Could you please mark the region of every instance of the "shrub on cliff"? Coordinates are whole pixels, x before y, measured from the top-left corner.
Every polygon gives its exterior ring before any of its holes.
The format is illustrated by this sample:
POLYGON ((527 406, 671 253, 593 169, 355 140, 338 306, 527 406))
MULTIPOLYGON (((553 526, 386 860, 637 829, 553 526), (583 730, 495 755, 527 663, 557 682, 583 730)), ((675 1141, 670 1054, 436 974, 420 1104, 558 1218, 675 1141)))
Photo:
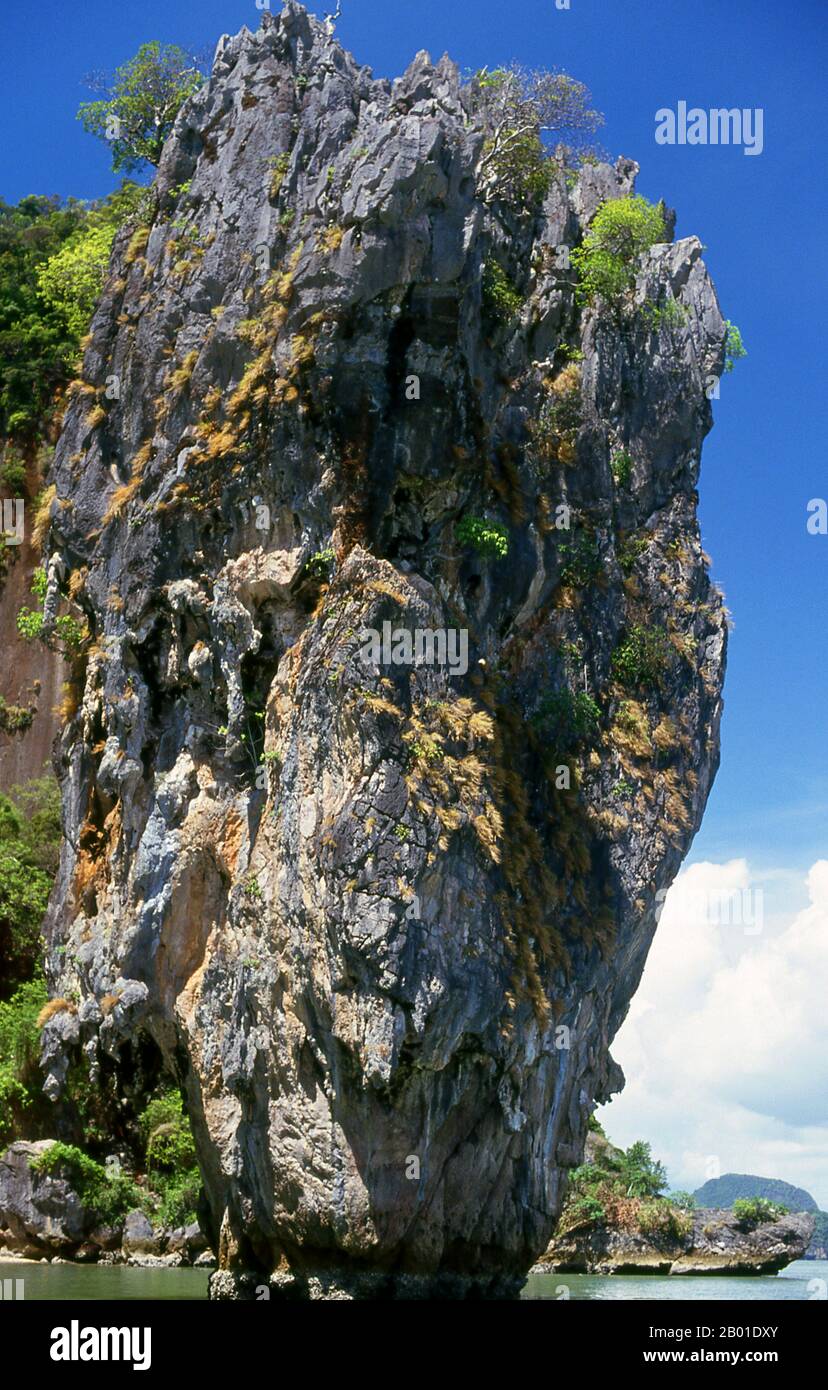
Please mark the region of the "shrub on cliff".
POLYGON ((480 557, 486 559, 504 558, 508 553, 509 546, 508 533, 503 525, 493 520, 467 515, 458 522, 455 532, 458 542, 475 550, 480 557))
POLYGON ((177 1091, 164 1090, 152 1099, 139 1117, 138 1124, 145 1146, 145 1161, 148 1183, 158 1199, 156 1217, 168 1226, 186 1225, 195 1220, 201 1181, 190 1124, 177 1091))
POLYGON ((523 301, 520 293, 512 283, 507 273, 495 259, 489 257, 484 264, 482 282, 482 296, 483 306, 488 319, 495 324, 508 324, 520 310, 523 301))
POLYGON ((195 1149, 189 1122, 184 1112, 180 1096, 177 1092, 167 1090, 153 1098, 139 1117, 138 1123, 145 1145, 147 1170, 182 1171, 191 1168, 195 1163, 195 1149))
POLYGON ((742 1226, 749 1228, 767 1221, 773 1221, 788 1213, 788 1207, 761 1197, 735 1199, 732 1205, 732 1212, 742 1226))
POLYGON ((648 627, 636 623, 629 631, 627 635, 613 654, 612 663, 615 674, 621 683, 630 687, 657 686, 668 665, 670 654, 670 644, 666 633, 660 626, 648 627))
POLYGON ((599 300, 614 308, 620 307, 625 297, 634 286, 640 258, 651 246, 667 238, 662 207, 651 204, 639 194, 623 198, 606 200, 598 209, 581 246, 572 252, 571 258, 579 276, 578 297, 582 303, 592 304, 599 300))
POLYGON ((566 687, 543 696, 532 722, 551 742, 559 753, 569 752, 594 740, 600 728, 600 708, 586 692, 573 692, 566 687))
POLYGON ((621 1166, 621 1180, 626 1188, 627 1195, 641 1197, 656 1197, 662 1193, 666 1185, 667 1175, 663 1164, 652 1156, 650 1143, 643 1141, 636 1141, 625 1151, 621 1166))

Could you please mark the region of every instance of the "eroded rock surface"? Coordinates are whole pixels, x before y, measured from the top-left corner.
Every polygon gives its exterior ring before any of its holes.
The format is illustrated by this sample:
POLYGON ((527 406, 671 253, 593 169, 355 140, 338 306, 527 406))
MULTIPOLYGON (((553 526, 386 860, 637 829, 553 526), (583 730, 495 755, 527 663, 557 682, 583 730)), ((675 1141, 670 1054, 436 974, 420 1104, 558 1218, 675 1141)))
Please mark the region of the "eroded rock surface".
POLYGON ((211 82, 181 112, 158 173, 152 228, 120 238, 83 367, 56 456, 48 612, 63 585, 84 609, 94 638, 85 662, 79 711, 60 744, 67 835, 48 928, 52 990, 79 1001, 70 1034, 45 1028, 53 1091, 69 1047, 134 1079, 160 1052, 186 1089, 220 1264, 213 1293, 235 1297, 266 1277, 286 1295, 508 1294, 547 1245, 593 1104, 622 1083, 607 1051, 639 980, 661 901, 697 829, 717 764, 726 624, 699 545, 695 486, 711 412, 705 386, 721 370, 725 327, 695 237, 653 248, 640 269, 638 300, 676 298, 681 309, 657 326, 579 312, 560 246, 574 246, 601 200, 631 192, 638 167, 626 159, 556 182, 536 218, 481 201, 474 177, 483 137, 453 63, 420 54, 398 82, 376 81, 295 3, 279 19, 220 43, 211 82), (470 671, 366 662, 364 631, 398 628, 467 631, 470 671), (537 428, 566 363, 580 354, 577 437, 558 462, 544 456, 537 428), (612 657, 636 624, 663 633, 668 658, 651 688, 622 687, 612 657), (562 690, 594 700, 601 726, 563 750, 548 715, 562 690), (508 556, 485 559, 455 534, 461 516, 495 519, 508 533, 508 556), (496 258, 521 295, 516 315, 494 320, 482 297, 483 267, 496 258), (609 463, 619 449, 634 460, 629 482, 616 486, 609 463))
POLYGON ((793 1213, 749 1226, 741 1222, 729 1210, 701 1209, 693 1213, 691 1227, 683 1237, 649 1236, 639 1232, 600 1226, 571 1231, 553 1240, 534 1272, 609 1274, 731 1275, 735 1276, 775 1274, 797 1259, 802 1259, 814 1232, 814 1217, 809 1213, 793 1213))

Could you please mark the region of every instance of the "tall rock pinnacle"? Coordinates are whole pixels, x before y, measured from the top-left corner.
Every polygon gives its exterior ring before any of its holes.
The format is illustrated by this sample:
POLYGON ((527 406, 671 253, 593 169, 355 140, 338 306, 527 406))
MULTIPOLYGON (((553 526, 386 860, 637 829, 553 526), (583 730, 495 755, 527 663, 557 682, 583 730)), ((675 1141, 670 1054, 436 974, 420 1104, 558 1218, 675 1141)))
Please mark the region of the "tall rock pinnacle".
POLYGON ((48 924, 50 986, 79 1005, 54 1015, 43 1032, 53 1094, 74 1048, 134 1088, 164 1062, 181 1083, 193 1123, 218 1263, 212 1295, 242 1298, 263 1281, 287 1297, 510 1295, 548 1241, 593 1108, 623 1082, 607 1051, 640 978, 661 903, 699 824, 716 766, 727 626, 700 547, 695 494, 702 441, 712 422, 706 383, 721 370, 726 331, 696 238, 653 246, 640 263, 637 301, 676 302, 669 315, 625 321, 578 307, 568 257, 603 200, 630 195, 638 167, 626 159, 557 179, 535 215, 481 198, 476 176, 484 138, 454 64, 421 53, 396 83, 375 80, 296 2, 278 18, 219 43, 212 78, 180 113, 157 175, 152 223, 120 237, 55 459, 47 615, 67 593, 85 612, 93 639, 76 672, 78 707, 59 744, 66 836, 48 924))

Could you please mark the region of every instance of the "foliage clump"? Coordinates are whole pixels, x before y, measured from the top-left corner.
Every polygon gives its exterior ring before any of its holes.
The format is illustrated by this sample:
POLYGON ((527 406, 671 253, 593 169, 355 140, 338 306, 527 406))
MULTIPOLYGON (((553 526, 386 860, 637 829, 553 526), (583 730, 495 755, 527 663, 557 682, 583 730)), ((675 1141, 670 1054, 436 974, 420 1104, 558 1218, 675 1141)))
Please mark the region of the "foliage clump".
POLYGON ((666 632, 659 626, 647 627, 637 624, 630 628, 625 638, 613 654, 612 663, 615 674, 620 682, 629 687, 658 686, 668 666, 671 648, 666 632))
POLYGON ((0 998, 8 998, 18 985, 32 977, 40 957, 42 946, 40 927, 47 906, 52 880, 56 870, 61 831, 59 794, 54 778, 44 777, 0 795, 0 998))
POLYGON ((763 1197, 737 1198, 732 1205, 732 1212, 741 1225, 749 1228, 762 1223, 776 1220, 788 1212, 788 1207, 763 1197))
POLYGON ((312 555, 305 564, 303 574, 306 578, 321 582, 328 582, 335 564, 335 551, 329 547, 312 555))
POLYGON ((606 1141, 603 1131, 599 1131, 603 1141, 597 1145, 593 1162, 585 1164, 573 1172, 569 1192, 558 1230, 563 1233, 587 1226, 601 1225, 642 1233, 659 1240, 675 1241, 685 1239, 692 1229, 692 1213, 686 1204, 664 1196, 666 1173, 664 1165, 653 1158, 649 1142, 636 1141, 625 1152, 606 1141))
POLYGON ((582 588, 594 582, 602 574, 602 564, 600 552, 595 536, 590 531, 582 530, 558 548, 561 565, 559 578, 562 585, 582 588))
POLYGON ((565 465, 573 464, 576 456, 575 443, 583 418, 581 390, 581 369, 577 362, 568 363, 557 375, 544 383, 547 394, 536 419, 530 422, 528 427, 531 438, 531 456, 536 464, 557 461, 565 465))
POLYGON ((734 324, 730 320, 726 321, 727 335, 725 345, 725 359, 724 370, 729 373, 734 369, 736 361, 747 357, 747 351, 744 345, 740 329, 734 324))
POLYGON ((558 752, 565 753, 594 742, 600 730, 601 711, 594 699, 585 692, 574 692, 567 687, 546 694, 542 699, 532 721, 550 741, 558 752))
POLYGON ((614 483, 619 487, 625 487, 629 482, 632 474, 633 464, 632 456, 625 450, 620 450, 613 453, 610 464, 614 483))
POLYGON ((496 259, 490 257, 484 262, 482 284, 482 294, 484 310, 490 319, 497 323, 508 324, 515 318, 523 303, 522 297, 504 269, 496 259))
POLYGON ((571 253, 571 260, 579 275, 578 296, 583 304, 601 302, 614 309, 620 308, 634 285, 640 257, 653 245, 666 239, 666 232, 662 206, 652 204, 640 195, 631 195, 623 198, 606 200, 598 209, 581 246, 571 253))
POLYGON ((25 1132, 37 1108, 44 1109, 41 1092, 42 1080, 38 1067, 39 1043, 38 1017, 47 999, 46 986, 41 978, 34 978, 19 986, 9 999, 0 1001, 0 1149, 25 1132))
POLYGON ((471 547, 483 558, 504 558, 508 554, 509 546, 508 532, 504 526, 498 522, 471 515, 467 515, 458 522, 455 531, 456 538, 460 544, 471 547))
POLYGON ((127 1212, 142 1205, 142 1192, 126 1174, 119 1172, 112 1173, 77 1146, 57 1141, 29 1161, 33 1172, 66 1178, 78 1193, 84 1206, 92 1211, 101 1225, 113 1225, 125 1216, 127 1212))

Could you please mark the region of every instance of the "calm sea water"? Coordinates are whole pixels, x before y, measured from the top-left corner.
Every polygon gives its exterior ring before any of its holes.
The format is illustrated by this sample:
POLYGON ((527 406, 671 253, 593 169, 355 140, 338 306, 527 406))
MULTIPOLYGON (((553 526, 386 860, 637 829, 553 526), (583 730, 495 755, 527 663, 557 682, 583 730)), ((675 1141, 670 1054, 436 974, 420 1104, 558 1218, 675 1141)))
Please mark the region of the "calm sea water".
POLYGON ((201 1300, 207 1297, 209 1270, 184 1268, 135 1268, 131 1267, 65 1264, 55 1265, 9 1261, 0 1263, 0 1279, 24 1279, 24 1299, 29 1300, 201 1300))
MULTIPOLYGON (((828 1285, 828 1261, 796 1261, 778 1276, 749 1278, 721 1277, 696 1277, 548 1275, 531 1276, 521 1296, 527 1300, 559 1300, 566 1297, 579 1300, 655 1300, 729 1301, 774 1299, 806 1300, 825 1295, 828 1285)), ((209 1271, 186 1269, 145 1269, 117 1266, 24 1264, 17 1262, 0 1262, 0 1279, 23 1279, 25 1300, 201 1300, 206 1298, 209 1271)))
POLYGON ((551 1300, 568 1298, 578 1300, 748 1301, 763 1300, 807 1300, 826 1296, 828 1289, 828 1261, 796 1261, 776 1276, 737 1277, 725 1276, 639 1276, 631 1275, 603 1276, 543 1274, 530 1276, 521 1298, 528 1300, 551 1300))

